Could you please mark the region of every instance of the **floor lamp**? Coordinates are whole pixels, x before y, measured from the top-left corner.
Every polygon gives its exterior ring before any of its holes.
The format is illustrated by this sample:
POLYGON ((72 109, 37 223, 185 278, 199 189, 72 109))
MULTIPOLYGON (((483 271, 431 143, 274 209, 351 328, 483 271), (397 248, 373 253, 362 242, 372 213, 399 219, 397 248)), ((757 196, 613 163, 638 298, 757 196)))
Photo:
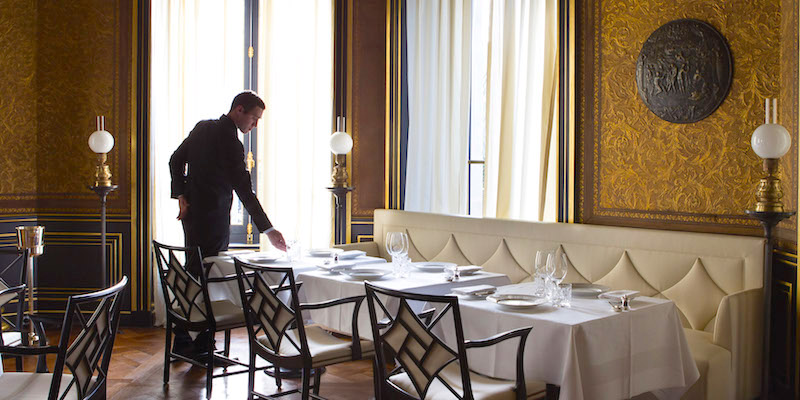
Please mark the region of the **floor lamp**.
POLYGON ((355 188, 347 185, 348 177, 346 166, 346 156, 351 150, 353 146, 353 140, 345 131, 345 117, 337 117, 337 131, 330 136, 329 143, 331 151, 335 156, 335 164, 332 175, 332 187, 326 188, 331 191, 335 198, 334 239, 334 244, 342 244, 347 243, 347 223, 346 219, 347 203, 347 195, 355 188))
POLYGON ((763 283, 764 287, 763 306, 762 379, 761 395, 760 400, 767 400, 770 396, 770 354, 772 274, 772 254, 774 243, 774 229, 779 222, 794 215, 794 211, 786 212, 783 207, 782 200, 783 194, 778 173, 779 159, 787 153, 791 145, 791 137, 787 129, 777 123, 777 99, 773 99, 772 108, 772 120, 770 124, 770 103, 768 98, 765 103, 765 122, 754 131, 751 137, 751 146, 755 153, 763 159, 763 166, 766 176, 761 179, 757 189, 755 210, 746 210, 747 214, 761 223, 766 239, 763 283))
POLYGON ((94 153, 98 154, 98 163, 95 175, 96 179, 94 185, 89 187, 100 197, 101 206, 100 210, 101 220, 101 275, 102 286, 109 286, 110 284, 107 279, 106 256, 106 206, 108 194, 119 187, 111 183, 111 175, 109 166, 106 164, 107 158, 107 153, 113 149, 114 143, 114 139, 112 135, 104 129, 104 116, 97 116, 97 130, 90 135, 88 142, 91 149, 94 153))

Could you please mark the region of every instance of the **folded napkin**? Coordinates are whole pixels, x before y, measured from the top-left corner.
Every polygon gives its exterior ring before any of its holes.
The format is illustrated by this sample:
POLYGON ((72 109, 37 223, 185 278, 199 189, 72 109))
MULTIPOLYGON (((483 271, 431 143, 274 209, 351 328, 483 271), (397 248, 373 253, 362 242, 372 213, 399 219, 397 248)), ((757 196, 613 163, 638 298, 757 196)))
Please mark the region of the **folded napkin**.
POLYGON ((485 284, 480 285, 470 286, 455 288, 452 289, 452 292, 456 294, 469 295, 477 296, 478 295, 488 295, 496 292, 496 287, 491 285, 485 284))
POLYGON ((340 260, 345 259, 350 259, 358 257, 365 256, 366 252, 358 250, 348 250, 350 251, 345 251, 338 254, 338 256, 340 260))
POLYGON ((639 295, 640 292, 635 290, 615 290, 600 294, 597 298, 610 299, 620 299, 623 297, 627 297, 630 299, 632 299, 639 295))

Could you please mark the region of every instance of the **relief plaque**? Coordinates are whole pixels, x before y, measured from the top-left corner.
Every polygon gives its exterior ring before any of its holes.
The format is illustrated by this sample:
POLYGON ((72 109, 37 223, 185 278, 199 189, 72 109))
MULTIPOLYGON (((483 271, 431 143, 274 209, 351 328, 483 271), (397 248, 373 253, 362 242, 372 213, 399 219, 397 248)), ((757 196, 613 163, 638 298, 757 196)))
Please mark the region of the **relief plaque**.
POLYGON ((638 58, 636 69, 636 79, 639 96, 650 111, 666 121, 677 123, 690 123, 700 121, 714 112, 726 97, 730 89, 732 78, 732 60, 730 50, 723 36, 712 26, 702 21, 690 19, 682 19, 669 22, 655 30, 644 43, 638 58))

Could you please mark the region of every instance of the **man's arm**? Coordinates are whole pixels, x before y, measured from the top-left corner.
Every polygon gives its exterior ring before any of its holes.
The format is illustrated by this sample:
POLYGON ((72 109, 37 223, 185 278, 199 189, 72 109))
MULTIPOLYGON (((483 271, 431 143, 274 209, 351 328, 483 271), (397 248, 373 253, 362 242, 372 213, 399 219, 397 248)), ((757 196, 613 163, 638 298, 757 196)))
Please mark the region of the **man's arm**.
POLYGON ((169 166, 171 178, 171 198, 177 199, 185 193, 186 179, 185 169, 188 157, 188 147, 189 138, 187 137, 172 155, 169 161, 169 166))
POLYGON ((233 140, 227 152, 229 154, 228 171, 229 176, 232 186, 240 200, 251 216, 260 233, 271 229, 272 225, 258 200, 253 192, 250 173, 246 170, 244 158, 244 149, 242 145, 238 140, 233 140))

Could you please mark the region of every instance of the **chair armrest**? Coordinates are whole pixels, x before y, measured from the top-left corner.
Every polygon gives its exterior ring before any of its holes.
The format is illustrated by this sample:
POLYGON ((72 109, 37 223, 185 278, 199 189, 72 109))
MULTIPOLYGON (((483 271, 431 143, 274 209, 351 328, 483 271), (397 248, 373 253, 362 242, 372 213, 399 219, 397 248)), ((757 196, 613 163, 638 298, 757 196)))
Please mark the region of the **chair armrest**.
MULTIPOLYGON (((426 310, 416 314, 425 324, 425 325, 429 325, 434 314, 436 310, 434 307, 430 309, 426 310)), ((383 318, 376 323, 378 329, 383 329, 387 327, 391 324, 391 320, 387 317, 383 318)))
POLYGON ((520 328, 495 335, 486 339, 474 340, 466 340, 464 344, 466 349, 492 346, 511 338, 519 337, 516 364, 516 389, 517 393, 527 393, 525 381, 523 361, 524 363, 524 349, 527 338, 533 327, 527 327, 525 328, 520 328))
POLYGON ((48 346, 27 346, 21 345, 19 346, 0 346, 0 354, 27 355, 34 355, 57 354, 59 351, 59 347, 54 345, 48 346))
POLYGON ((511 338, 517 337, 521 337, 521 344, 523 344, 533 327, 527 327, 525 328, 521 328, 497 334, 488 338, 475 340, 465 340, 465 349, 475 348, 484 347, 495 345, 511 338))
POLYGON ((353 250, 360 250, 366 252, 367 256, 377 257, 381 257, 378 245, 375 241, 371 242, 352 243, 348 244, 336 245, 333 247, 342 249, 346 251, 353 250))
POLYGON ((740 394, 739 398, 757 398, 760 390, 762 352, 763 320, 763 288, 756 288, 742 291, 725 296, 720 303, 714 325, 713 343, 730 351, 733 374, 733 381, 737 383, 734 392, 740 394))
POLYGON ((237 279, 237 275, 235 274, 228 274, 230 275, 226 275, 217 277, 211 277, 207 278, 207 283, 216 283, 223 282, 236 281, 237 279))
MULTIPOLYGON (((7 288, 2 290, 0 290, 0 297, 2 297, 8 294, 15 293, 16 295, 8 299, 8 301, 12 300, 15 297, 21 297, 22 294, 26 287, 25 283, 20 285, 16 286, 7 288)), ((0 306, 1 307, 6 304, 5 303, 1 303, 0 306)), ((19 300, 21 304, 22 303, 22 299, 20 298, 19 300)))
POLYGON ((362 358, 362 352, 360 340, 360 336, 358 332, 358 314, 362 303, 366 296, 363 295, 359 296, 355 296, 314 303, 306 303, 300 304, 300 309, 303 310, 319 309, 348 303, 354 303, 354 306, 352 318, 352 326, 351 330, 352 340, 351 351, 353 360, 357 360, 362 358))

